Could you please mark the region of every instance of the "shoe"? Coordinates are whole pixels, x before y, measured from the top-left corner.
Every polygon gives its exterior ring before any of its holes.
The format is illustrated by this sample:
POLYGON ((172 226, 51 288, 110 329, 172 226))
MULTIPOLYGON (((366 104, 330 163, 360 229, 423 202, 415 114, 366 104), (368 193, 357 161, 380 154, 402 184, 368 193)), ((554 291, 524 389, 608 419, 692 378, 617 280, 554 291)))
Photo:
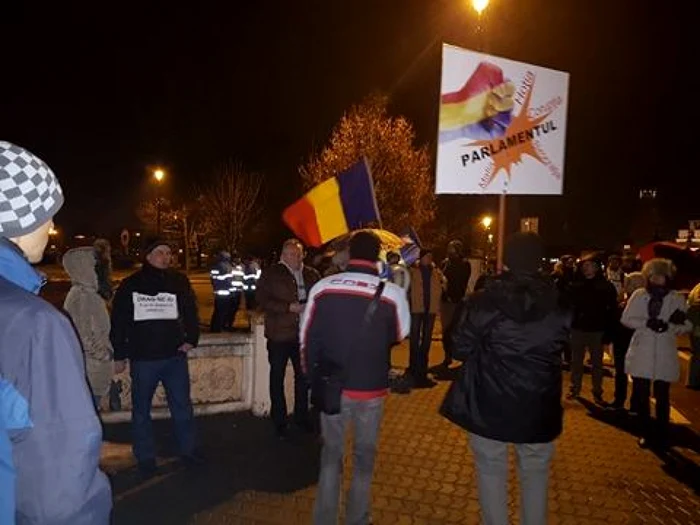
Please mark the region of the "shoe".
POLYGON ((193 453, 181 456, 181 460, 184 465, 188 468, 195 468, 206 464, 206 459, 201 455, 197 453, 193 453))
POLYGON ((580 396, 580 394, 572 391, 573 392, 569 392, 566 397, 567 400, 578 400, 580 396))
POLYGON ((452 365, 453 363, 453 359, 445 359, 440 366, 445 369, 449 369, 452 365))
POLYGON ((617 402, 617 401, 610 404, 605 408, 607 408, 611 410, 618 411, 620 412, 625 410, 624 402, 617 402))
POLYGON ((413 386, 417 389, 429 389, 434 387, 438 384, 436 382, 426 377, 415 381, 413 386))
POLYGON ((155 460, 147 460, 138 462, 138 469, 142 480, 147 480, 153 478, 157 473, 157 465, 155 460))
POLYGON ((606 408, 610 405, 600 396, 595 396, 594 399, 595 404, 604 408, 606 408))

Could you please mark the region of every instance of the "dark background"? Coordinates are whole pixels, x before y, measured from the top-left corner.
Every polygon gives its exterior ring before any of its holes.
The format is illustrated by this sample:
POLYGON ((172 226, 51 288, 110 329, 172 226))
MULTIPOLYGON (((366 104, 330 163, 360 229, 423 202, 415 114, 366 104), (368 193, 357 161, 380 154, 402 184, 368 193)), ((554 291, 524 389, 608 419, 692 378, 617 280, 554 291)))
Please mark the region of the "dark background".
MULTIPOLYGON (((315 149, 321 147, 344 110, 376 89, 391 95, 391 113, 404 115, 415 124, 419 142, 435 145, 442 41, 473 48, 482 44, 493 54, 571 72, 564 197, 511 198, 511 219, 535 214, 550 245, 606 246, 627 241, 634 222, 649 213, 639 210, 638 188, 652 186, 659 189, 657 204, 668 236, 700 210, 693 204, 700 185, 693 159, 690 128, 695 117, 690 5, 619 0, 560 1, 550 0, 491 0, 482 41, 475 29, 476 18, 467 0, 311 0, 303 2, 263 1, 209 2, 198 5, 104 3, 6 2, 0 21, 3 51, 0 87, 0 137, 27 147, 52 165, 66 191, 67 203, 56 222, 70 233, 111 234, 135 222, 133 209, 149 190, 149 168, 160 164, 168 169, 167 191, 174 197, 185 194, 196 183, 204 184, 217 165, 230 157, 267 176, 267 211, 273 231, 281 235, 280 210, 302 191, 296 167, 315 149)), ((464 221, 497 207, 494 197, 458 197, 464 221)))

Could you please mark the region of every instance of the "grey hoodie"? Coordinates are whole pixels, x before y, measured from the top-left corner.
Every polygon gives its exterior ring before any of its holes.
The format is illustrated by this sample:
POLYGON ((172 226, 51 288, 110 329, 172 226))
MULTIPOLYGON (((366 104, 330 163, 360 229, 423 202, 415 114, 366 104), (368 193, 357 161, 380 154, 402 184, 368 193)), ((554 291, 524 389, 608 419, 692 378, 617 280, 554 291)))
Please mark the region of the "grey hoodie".
POLYGON ((94 394, 100 396, 105 395, 109 387, 112 374, 112 367, 111 363, 113 352, 109 338, 110 326, 109 316, 105 302, 98 292, 98 279, 96 271, 96 262, 95 251, 91 246, 69 250, 63 257, 63 266, 71 279, 72 285, 66 297, 64 304, 64 310, 69 314, 78 333, 86 359, 87 376, 94 394))

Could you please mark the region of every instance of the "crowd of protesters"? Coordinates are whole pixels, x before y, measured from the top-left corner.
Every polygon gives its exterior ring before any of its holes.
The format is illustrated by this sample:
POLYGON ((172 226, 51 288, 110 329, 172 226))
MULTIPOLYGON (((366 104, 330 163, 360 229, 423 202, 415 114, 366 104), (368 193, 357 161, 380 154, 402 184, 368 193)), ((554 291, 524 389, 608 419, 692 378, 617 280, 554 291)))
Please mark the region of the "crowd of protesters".
MULTIPOLYGON (((681 378, 676 337, 689 333, 693 353, 686 386, 700 388, 700 284, 686 298, 673 288, 675 269, 670 260, 654 259, 632 268, 615 255, 609 258, 563 256, 551 274, 542 270, 544 247, 538 234, 522 233, 511 236, 505 247, 503 272, 478 278, 461 241, 449 243, 445 260, 438 265, 430 248, 422 247, 414 264, 405 265, 398 253, 389 253, 382 264, 380 239, 368 230, 355 233, 321 273, 304 262, 304 246, 294 238, 283 244, 279 263, 242 270, 241 289, 250 292, 245 304, 263 311, 270 369, 271 417, 277 437, 287 440, 290 430, 284 384, 288 362, 294 369, 294 426, 311 434, 319 428, 323 443, 314 524, 336 523, 340 506, 341 478, 346 433, 352 425, 355 467, 345 507, 347 524, 370 523, 370 489, 385 400, 391 390, 391 348, 409 338, 409 364, 404 377, 409 389, 433 388, 440 377, 454 378, 439 412, 467 431, 475 460, 484 523, 500 525, 508 521, 508 446, 514 445, 521 482, 521 524, 546 524, 548 479, 556 441, 563 429, 563 371, 570 367, 569 401, 582 398, 586 353, 590 356, 593 401, 603 409, 626 411, 629 375, 633 379, 628 411, 640 420, 639 446, 665 450, 670 444, 670 385, 681 378), (615 375, 613 401, 604 398, 604 349, 612 353, 615 375), (437 318, 442 326, 441 366, 429 368, 429 358, 437 318), (651 417, 651 395, 656 401, 655 419, 651 417)), ((181 462, 192 468, 205 462, 198 449, 187 356, 201 338, 196 299, 188 278, 171 267, 172 252, 167 240, 147 238, 142 266, 113 290, 108 242, 67 251, 62 261, 72 285, 61 313, 37 296, 44 279, 31 265, 41 260, 54 216, 65 199, 57 178, 42 160, 15 144, 0 141, 0 184, 7 198, 0 202, 0 503, 0 523, 38 523, 56 525, 108 524, 112 505, 109 484, 99 468, 102 435, 98 414, 114 376, 128 369, 131 377, 133 452, 144 479, 158 472, 151 420, 152 399, 159 383, 165 388, 181 462)), ((216 287, 232 266, 223 251, 211 282, 224 298, 233 284, 216 287)), ((211 322, 213 331, 231 329, 230 308, 221 300, 211 322)))

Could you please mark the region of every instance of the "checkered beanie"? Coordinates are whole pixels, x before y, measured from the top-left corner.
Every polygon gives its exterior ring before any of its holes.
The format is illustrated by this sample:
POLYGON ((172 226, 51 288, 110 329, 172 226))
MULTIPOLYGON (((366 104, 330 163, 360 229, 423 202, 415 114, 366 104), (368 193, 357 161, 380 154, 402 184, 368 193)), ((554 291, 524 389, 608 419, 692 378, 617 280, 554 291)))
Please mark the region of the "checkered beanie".
POLYGON ((31 233, 52 218, 60 209, 64 201, 62 190, 52 170, 40 159, 25 149, 8 142, 0 141, 0 237, 13 238, 31 233))

